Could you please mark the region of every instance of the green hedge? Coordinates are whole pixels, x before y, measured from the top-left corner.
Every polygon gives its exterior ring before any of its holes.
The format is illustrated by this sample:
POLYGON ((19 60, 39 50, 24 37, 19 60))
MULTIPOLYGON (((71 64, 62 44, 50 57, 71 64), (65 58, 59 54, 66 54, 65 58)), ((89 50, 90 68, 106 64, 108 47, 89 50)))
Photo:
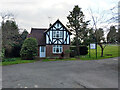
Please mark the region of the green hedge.
MULTIPOLYGON (((80 54, 78 55, 87 55, 88 53, 88 47, 84 45, 80 45, 82 46, 79 46, 79 50, 80 54)), ((70 48, 71 52, 70 53, 70 57, 74 57, 77 56, 77 50, 76 46, 71 46, 70 48)))

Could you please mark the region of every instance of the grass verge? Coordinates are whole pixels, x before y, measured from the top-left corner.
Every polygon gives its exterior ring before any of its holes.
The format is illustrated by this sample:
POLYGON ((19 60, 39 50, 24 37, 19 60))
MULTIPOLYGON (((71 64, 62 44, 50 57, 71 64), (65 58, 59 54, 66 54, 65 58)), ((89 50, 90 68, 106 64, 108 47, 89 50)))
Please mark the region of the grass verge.
POLYGON ((37 60, 21 60, 21 58, 6 58, 8 59, 12 59, 10 60, 14 59, 14 61, 7 61, 0 63, 0 65, 4 65, 2 66, 7 65, 20 64, 23 63, 32 63, 36 61, 37 60))
POLYGON ((78 60, 75 58, 71 58, 59 59, 47 59, 49 58, 42 60, 43 62, 52 61, 67 61, 70 60, 68 61, 73 60, 78 60))

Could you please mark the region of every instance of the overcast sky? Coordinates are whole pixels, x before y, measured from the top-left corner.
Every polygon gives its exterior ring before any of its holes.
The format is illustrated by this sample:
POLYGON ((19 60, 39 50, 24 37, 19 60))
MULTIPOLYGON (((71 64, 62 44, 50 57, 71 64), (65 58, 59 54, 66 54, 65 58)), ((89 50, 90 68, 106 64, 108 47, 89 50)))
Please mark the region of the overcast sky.
POLYGON ((31 27, 46 28, 50 27, 49 26, 49 23, 54 23, 58 18, 65 26, 68 21, 66 17, 69 15, 69 11, 73 11, 72 10, 75 5, 80 5, 78 6, 82 8, 82 10, 86 17, 86 20, 90 20, 90 16, 88 12, 88 9, 91 8, 94 13, 94 14, 99 15, 98 11, 102 12, 102 11, 111 9, 112 8, 118 4, 116 3, 120 0, 0 0, 0 12, 10 12, 14 14, 15 16, 16 21, 19 27, 20 28, 24 28, 28 30, 30 32, 31 27), (50 17, 52 18, 49 18, 50 17))

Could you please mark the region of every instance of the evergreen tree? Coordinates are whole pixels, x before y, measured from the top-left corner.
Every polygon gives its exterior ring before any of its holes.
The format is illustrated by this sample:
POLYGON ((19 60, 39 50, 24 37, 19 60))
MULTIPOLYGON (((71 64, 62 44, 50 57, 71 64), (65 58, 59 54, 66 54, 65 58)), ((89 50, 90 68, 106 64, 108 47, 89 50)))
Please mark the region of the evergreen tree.
POLYGON ((2 22, 2 44, 4 48, 11 47, 11 46, 13 43, 17 43, 17 39, 19 38, 17 38, 19 34, 18 29, 18 27, 15 21, 9 20, 5 21, 7 22, 2 22))
POLYGON ((85 21, 85 18, 83 13, 81 9, 81 7, 80 9, 78 5, 77 5, 73 8, 72 12, 71 10, 70 13, 67 18, 69 22, 67 24, 67 28, 68 26, 69 30, 70 28, 73 33, 75 37, 75 39, 77 50, 77 55, 81 54, 79 52, 79 40, 82 40, 84 37, 84 30, 85 30, 87 26, 89 21, 85 21))
POLYGON ((107 42, 110 43, 115 43, 117 40, 117 34, 115 26, 111 26, 109 31, 107 35, 107 42))

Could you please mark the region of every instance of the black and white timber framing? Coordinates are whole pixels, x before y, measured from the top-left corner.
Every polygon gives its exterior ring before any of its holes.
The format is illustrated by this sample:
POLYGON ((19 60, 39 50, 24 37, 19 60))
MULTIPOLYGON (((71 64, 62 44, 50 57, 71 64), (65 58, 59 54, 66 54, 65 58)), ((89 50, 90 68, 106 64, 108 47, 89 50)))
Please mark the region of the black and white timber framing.
POLYGON ((46 40, 46 45, 69 45, 70 43, 70 38, 71 32, 69 32, 65 26, 58 20, 46 31, 45 30, 46 40))

